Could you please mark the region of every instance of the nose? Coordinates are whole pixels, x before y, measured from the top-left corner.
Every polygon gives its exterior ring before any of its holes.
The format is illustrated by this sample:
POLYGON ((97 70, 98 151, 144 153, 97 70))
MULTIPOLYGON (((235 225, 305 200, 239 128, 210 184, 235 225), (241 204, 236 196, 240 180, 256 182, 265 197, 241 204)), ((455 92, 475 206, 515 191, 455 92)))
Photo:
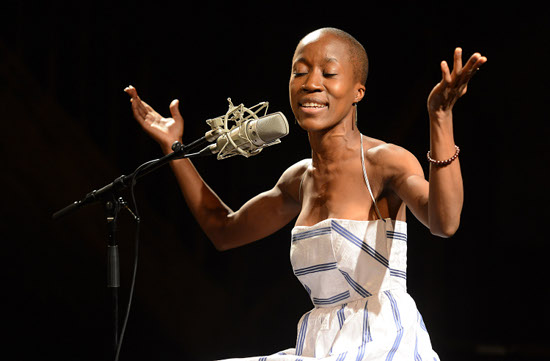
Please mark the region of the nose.
POLYGON ((301 88, 305 91, 308 92, 312 92, 321 91, 322 89, 322 73, 321 75, 319 71, 312 71, 307 74, 303 84, 301 88))

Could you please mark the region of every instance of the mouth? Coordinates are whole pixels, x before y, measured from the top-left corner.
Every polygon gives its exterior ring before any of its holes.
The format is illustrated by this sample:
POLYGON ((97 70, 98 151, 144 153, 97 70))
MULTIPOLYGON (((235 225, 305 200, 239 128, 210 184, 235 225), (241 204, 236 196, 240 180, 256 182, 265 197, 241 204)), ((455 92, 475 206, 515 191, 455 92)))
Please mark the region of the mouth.
POLYGON ((320 112, 328 108, 328 103, 321 101, 317 99, 305 99, 297 104, 299 105, 301 111, 308 114, 315 114, 320 112))
POLYGON ((320 103, 316 102, 302 102, 304 103, 299 103, 300 107, 305 108, 316 109, 325 108, 328 106, 325 104, 320 103))

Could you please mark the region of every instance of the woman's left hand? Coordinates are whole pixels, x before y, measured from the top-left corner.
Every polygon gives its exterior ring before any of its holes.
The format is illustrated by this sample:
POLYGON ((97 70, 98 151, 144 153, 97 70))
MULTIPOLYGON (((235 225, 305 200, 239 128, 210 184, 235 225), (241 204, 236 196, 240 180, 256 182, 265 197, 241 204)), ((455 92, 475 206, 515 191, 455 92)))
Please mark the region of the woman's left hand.
POLYGON ((442 112, 450 112, 457 100, 466 93, 468 82, 472 77, 488 59, 479 53, 474 53, 463 68, 462 63, 462 48, 456 48, 454 54, 454 63, 452 72, 450 72, 449 67, 446 61, 441 61, 442 80, 432 90, 428 98, 428 111, 432 114, 442 112))

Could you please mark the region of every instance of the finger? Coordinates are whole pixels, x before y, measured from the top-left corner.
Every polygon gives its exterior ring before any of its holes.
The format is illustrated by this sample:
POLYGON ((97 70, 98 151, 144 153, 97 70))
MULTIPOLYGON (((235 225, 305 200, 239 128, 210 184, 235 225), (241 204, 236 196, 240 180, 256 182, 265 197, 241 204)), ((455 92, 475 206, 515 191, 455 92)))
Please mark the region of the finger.
POLYGON ((125 92, 131 96, 131 101, 136 103, 136 105, 140 111, 141 113, 143 110, 148 111, 154 110, 148 105, 148 104, 141 100, 141 99, 138 94, 136 89, 132 86, 130 85, 129 87, 125 88, 125 92))
POLYGON ((141 119, 137 119, 145 123, 149 122, 147 121, 152 121, 152 119, 149 119, 150 117, 154 112, 151 107, 138 96, 137 97, 132 99, 132 107, 135 113, 141 119))
POLYGON ((136 89, 132 87, 129 92, 132 94, 132 107, 145 121, 148 114, 154 112, 154 109, 141 99, 137 93, 136 89))
POLYGON ((144 111, 142 102, 137 93, 137 89, 130 85, 123 90, 131 97, 130 101, 132 102, 132 108, 135 115, 135 116, 140 118, 142 119, 137 119, 143 121, 146 115, 146 112, 144 111))
POLYGON ((464 68, 468 73, 472 73, 473 72, 477 69, 476 64, 481 57, 481 54, 477 53, 474 53, 469 59, 464 68))
POLYGON ((127 87, 123 90, 130 96, 131 105, 134 116, 138 121, 143 122, 144 120, 145 115, 141 109, 142 105, 141 106, 141 101, 138 95, 137 94, 137 90, 131 85, 127 87))
POLYGON ((467 72, 467 79, 469 80, 479 69, 487 60, 487 58, 483 56, 482 56, 478 53, 477 53, 473 55, 472 56, 468 62, 467 67, 465 67, 465 68, 467 72))
POLYGON ((452 79, 448 65, 446 61, 442 61, 441 63, 442 79, 442 85, 447 86, 452 80, 452 79))
POLYGON ((460 75, 462 71, 462 49, 459 47, 458 46, 455 50, 454 54, 454 58, 453 73, 460 75))
POLYGON ((485 56, 481 56, 474 65, 474 68, 476 71, 479 70, 480 67, 487 62, 487 58, 485 56))
POLYGON ((462 97, 465 93, 466 95, 468 85, 466 83, 460 91, 459 96, 462 97))
POLYGON ((145 121, 148 112, 145 108, 144 104, 141 100, 137 94, 131 99, 132 103, 132 108, 134 112, 134 114, 140 118, 140 119, 137 120, 145 121))
POLYGON ((130 99, 137 97, 137 90, 131 85, 130 85, 123 90, 132 98, 130 99))

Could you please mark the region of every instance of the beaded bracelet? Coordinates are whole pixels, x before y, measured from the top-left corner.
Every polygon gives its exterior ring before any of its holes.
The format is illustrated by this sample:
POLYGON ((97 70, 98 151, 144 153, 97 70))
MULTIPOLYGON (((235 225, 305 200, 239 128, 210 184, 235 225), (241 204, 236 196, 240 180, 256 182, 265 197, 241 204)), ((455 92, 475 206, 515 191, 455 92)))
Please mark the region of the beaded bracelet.
POLYGON ((455 149, 456 149, 455 153, 451 158, 444 160, 441 161, 433 159, 430 155, 430 151, 427 152, 427 157, 428 161, 436 166, 442 167, 447 165, 454 161, 458 156, 460 152, 460 148, 459 147, 455 145, 455 149))

